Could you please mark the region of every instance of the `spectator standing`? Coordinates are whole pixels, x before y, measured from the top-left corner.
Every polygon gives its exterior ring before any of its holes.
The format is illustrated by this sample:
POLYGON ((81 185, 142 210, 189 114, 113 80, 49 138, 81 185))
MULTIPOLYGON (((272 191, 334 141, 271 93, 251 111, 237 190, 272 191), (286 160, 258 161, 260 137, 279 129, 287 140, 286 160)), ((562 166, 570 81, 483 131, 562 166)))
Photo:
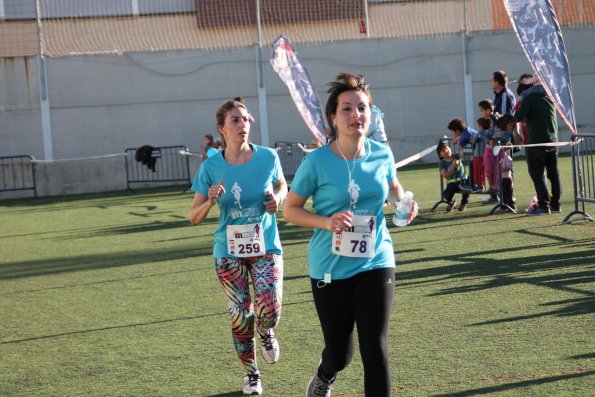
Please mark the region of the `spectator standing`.
MULTIPOLYGON (((493 127, 494 123, 492 117, 487 116, 476 119, 478 133, 475 140, 476 149, 476 155, 478 158, 477 167, 480 170, 478 175, 480 183, 477 184, 482 187, 482 190, 487 190, 485 182, 487 177, 488 184, 492 184, 493 176, 488 173, 488 166, 487 162, 489 158, 493 157, 491 142, 490 138, 493 131, 493 127)), ((489 169, 492 172, 493 167, 489 169)), ((474 170, 476 168, 474 163, 474 170)), ((488 200, 490 196, 489 197, 484 200, 488 200)))
MULTIPOLYGON (((515 114, 518 110, 522 102, 522 98, 527 89, 531 87, 520 83, 522 81, 526 78, 531 78, 533 75, 525 73, 519 77, 518 81, 519 81, 516 92, 519 97, 516 104, 514 110, 515 114)), ((528 142, 527 130, 526 126, 526 122, 523 120, 517 124, 517 131, 516 129, 514 144, 517 145, 528 142)))
POLYGON ((464 153, 464 147, 472 143, 477 135, 478 131, 470 127, 467 127, 465 121, 461 118, 456 117, 450 121, 447 128, 454 133, 454 137, 451 143, 456 144, 460 147, 460 156, 463 157, 464 153))
POLYGON ((503 203, 510 207, 514 211, 516 211, 516 207, 513 188, 514 189, 513 177, 512 173, 513 167, 513 160, 510 154, 510 149, 511 144, 510 141, 507 145, 502 148, 503 155, 501 161, 501 169, 502 173, 501 175, 502 193, 503 203))
POLYGON ((513 115, 509 114, 505 114, 496 121, 497 131, 491 136, 501 145, 512 143, 514 134, 516 133, 516 127, 517 123, 513 115))
POLYGON ((484 141, 484 154, 483 156, 485 173, 489 187, 487 191, 489 195, 482 200, 482 205, 494 204, 498 202, 499 179, 497 166, 499 158, 495 156, 493 151, 496 141, 496 127, 491 117, 482 117, 477 120, 479 131, 478 136, 484 141))
MULTIPOLYGON (((538 201, 538 206, 527 211, 528 215, 542 215, 554 212, 561 212, 560 202, 561 194, 561 182, 558 167, 558 148, 545 146, 525 147, 526 159, 530 176, 534 184, 538 201), (550 182, 551 188, 551 199, 547 188, 545 171, 550 182)), ((527 86, 519 108, 514 117, 519 122, 525 120, 527 128, 528 144, 534 144, 558 142, 558 128, 556 110, 554 103, 545 92, 543 88, 529 76, 519 82, 527 86)))
POLYGON ((478 104, 479 113, 481 117, 487 117, 491 118, 494 123, 497 119, 496 115, 494 113, 494 105, 492 100, 490 99, 482 99, 478 104))
POLYGON ((501 115, 508 114, 512 114, 516 103, 515 97, 512 91, 508 87, 508 75, 502 70, 493 72, 492 83, 492 88, 495 94, 494 105, 494 112, 501 115))

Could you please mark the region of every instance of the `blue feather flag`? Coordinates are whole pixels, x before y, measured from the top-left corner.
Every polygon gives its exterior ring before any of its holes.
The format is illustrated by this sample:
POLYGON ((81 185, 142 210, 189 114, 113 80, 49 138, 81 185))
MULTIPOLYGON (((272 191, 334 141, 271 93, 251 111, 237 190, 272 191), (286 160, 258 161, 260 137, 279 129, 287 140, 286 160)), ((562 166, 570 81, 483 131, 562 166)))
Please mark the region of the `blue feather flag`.
POLYGON ((564 43, 559 24, 553 9, 551 0, 504 0, 504 5, 524 51, 536 74, 540 79, 546 91, 555 104, 560 115, 573 134, 576 134, 576 124, 568 60, 564 43))

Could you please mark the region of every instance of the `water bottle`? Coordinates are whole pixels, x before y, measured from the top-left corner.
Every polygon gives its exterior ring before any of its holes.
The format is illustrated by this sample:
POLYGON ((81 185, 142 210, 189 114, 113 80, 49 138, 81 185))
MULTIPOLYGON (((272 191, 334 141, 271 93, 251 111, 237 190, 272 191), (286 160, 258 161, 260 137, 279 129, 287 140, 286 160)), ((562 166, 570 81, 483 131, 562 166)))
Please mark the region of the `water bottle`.
POLYGON ((396 209, 395 213, 393 217, 393 223, 397 226, 406 226, 407 224, 406 220, 413 207, 412 201, 413 193, 407 190, 404 195, 401 199, 396 205, 396 209))

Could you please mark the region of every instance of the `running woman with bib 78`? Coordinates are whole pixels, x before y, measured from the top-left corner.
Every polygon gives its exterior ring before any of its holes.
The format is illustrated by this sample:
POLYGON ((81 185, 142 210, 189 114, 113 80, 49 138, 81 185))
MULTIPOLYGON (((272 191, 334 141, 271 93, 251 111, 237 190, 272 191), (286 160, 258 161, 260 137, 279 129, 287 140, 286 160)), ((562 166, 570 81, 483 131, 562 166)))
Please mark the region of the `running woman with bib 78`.
MULTIPOLYGON (((364 383, 366 397, 390 396, 391 387, 387 341, 390 311, 394 294, 395 261, 393 247, 382 208, 387 198, 392 203, 404 196, 404 190, 397 179, 394 159, 389 146, 366 138, 371 116, 372 98, 362 76, 340 74, 330 85, 328 101, 326 105, 326 117, 331 126, 330 142, 306 155, 293 180, 283 213, 286 220, 301 226, 315 229, 308 249, 308 265, 312 291, 324 338, 324 347, 320 364, 307 389, 307 396, 329 397, 337 374, 348 365, 353 355, 354 341, 354 325, 357 325, 360 349, 364 368, 364 383), (304 206, 308 197, 312 197, 314 212, 307 211, 304 206)), ((418 214, 415 202, 406 222, 410 222, 418 214)))

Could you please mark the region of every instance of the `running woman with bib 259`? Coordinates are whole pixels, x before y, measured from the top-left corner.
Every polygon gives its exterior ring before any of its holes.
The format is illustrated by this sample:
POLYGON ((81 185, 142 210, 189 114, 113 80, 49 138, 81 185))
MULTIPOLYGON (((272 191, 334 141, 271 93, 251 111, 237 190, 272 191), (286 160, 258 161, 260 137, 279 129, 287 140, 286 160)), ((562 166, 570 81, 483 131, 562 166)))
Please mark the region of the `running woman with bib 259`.
POLYGON ((190 222, 195 225, 203 221, 212 207, 218 203, 220 212, 219 221, 214 237, 214 248, 215 268, 228 302, 229 312, 231 318, 233 342, 239 358, 245 370, 243 389, 245 395, 262 395, 262 387, 254 350, 255 327, 260 338, 264 360, 273 364, 279 359, 279 346, 273 330, 277 326, 281 312, 283 269, 282 251, 275 214, 287 193, 287 186, 277 154, 274 150, 249 143, 250 122, 252 118, 244 104, 238 100, 224 102, 217 112, 217 126, 222 138, 224 149, 202 163, 192 186, 195 196, 189 215, 190 222), (254 302, 252 302, 248 277, 252 278, 254 289, 254 302))

